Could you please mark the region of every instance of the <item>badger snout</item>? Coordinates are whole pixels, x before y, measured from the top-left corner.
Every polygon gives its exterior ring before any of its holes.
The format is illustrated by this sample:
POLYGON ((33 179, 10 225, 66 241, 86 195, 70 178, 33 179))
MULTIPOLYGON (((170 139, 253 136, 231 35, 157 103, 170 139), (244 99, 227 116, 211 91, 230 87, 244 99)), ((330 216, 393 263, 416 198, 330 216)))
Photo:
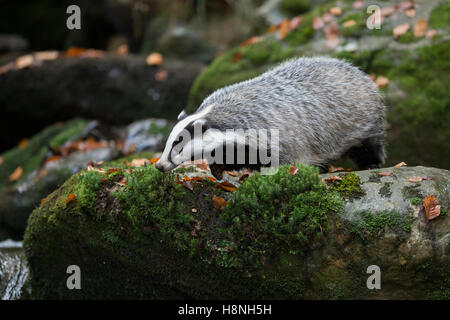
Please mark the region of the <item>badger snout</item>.
POLYGON ((165 161, 160 159, 159 161, 155 163, 155 166, 159 171, 164 172, 171 170, 177 166, 169 161, 165 161))

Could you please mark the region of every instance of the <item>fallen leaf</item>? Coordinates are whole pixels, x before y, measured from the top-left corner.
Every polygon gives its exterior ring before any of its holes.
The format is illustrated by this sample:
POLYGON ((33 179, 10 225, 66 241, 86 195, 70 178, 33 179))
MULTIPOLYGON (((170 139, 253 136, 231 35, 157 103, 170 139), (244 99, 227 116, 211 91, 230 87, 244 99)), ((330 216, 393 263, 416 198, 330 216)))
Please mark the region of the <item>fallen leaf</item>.
POLYGON ((427 31, 425 36, 429 39, 434 37, 436 35, 437 31, 433 29, 431 29, 427 31))
POLYGON ((407 177, 407 180, 412 183, 418 183, 422 181, 423 179, 423 177, 415 176, 411 176, 413 177, 407 177))
POLYGON ((233 171, 224 171, 229 175, 235 177, 239 176, 238 175, 238 172, 235 170, 231 170, 233 171))
POLYGON ((409 29, 410 28, 410 24, 409 23, 405 23, 397 26, 393 29, 393 35, 396 40, 400 35, 401 35, 405 34, 409 29))
POLYGON ((19 70, 30 66, 33 64, 34 60, 33 56, 30 54, 22 56, 21 56, 16 59, 16 66, 19 70))
POLYGON ((74 57, 81 56, 86 50, 85 48, 75 47, 71 47, 62 55, 69 57, 74 57))
POLYGON ((356 25, 356 21, 354 20, 349 20, 347 21, 346 21, 343 23, 343 27, 348 28, 346 27, 351 27, 356 25))
POLYGON ((321 18, 323 23, 325 24, 329 23, 334 20, 335 16, 332 14, 327 12, 325 13, 321 16, 321 18))
POLYGON ((401 167, 406 166, 408 165, 404 162, 402 162, 397 164, 393 167, 401 167))
POLYGON ((214 195, 212 201, 213 199, 213 204, 215 209, 219 210, 223 208, 227 203, 227 202, 224 198, 214 195))
POLYGON ((378 175, 381 176, 390 176, 394 173, 390 172, 379 172, 378 175))
POLYGON ((252 173, 253 172, 246 170, 244 170, 240 172, 240 177, 238 181, 240 183, 241 183, 247 179, 252 173))
POLYGON ((127 44, 123 44, 119 46, 116 50, 116 52, 120 55, 124 55, 129 53, 129 46, 127 44))
POLYGON ((74 195, 73 193, 69 195, 66 199, 66 204, 70 203, 75 197, 75 193, 74 195))
POLYGON ((18 166, 9 177, 8 180, 11 182, 18 180, 22 176, 23 172, 23 170, 21 166, 18 166))
POLYGON ((193 181, 203 181, 204 180, 203 177, 197 176, 193 177, 190 179, 193 181))
POLYGON ((24 149, 28 144, 29 140, 26 138, 23 139, 19 142, 18 147, 20 149, 24 149))
POLYGON ((124 177, 119 181, 117 182, 119 185, 123 187, 124 186, 128 184, 128 182, 126 178, 124 177))
POLYGON ((421 177, 424 178, 422 179, 428 181, 429 180, 433 180, 433 178, 428 176, 421 177))
POLYGON ((102 57, 104 55, 104 51, 103 50, 93 49, 87 49, 82 55, 82 57, 97 58, 102 57))
POLYGON ((49 51, 45 51, 35 52, 34 55, 35 59, 42 61, 54 60, 54 59, 58 58, 59 54, 59 52, 55 50, 51 50, 49 51))
POLYGON ((342 9, 340 7, 336 6, 337 7, 333 7, 328 11, 335 16, 338 16, 342 14, 342 9))
POLYGON ((119 170, 118 168, 110 168, 112 169, 108 169, 107 173, 110 174, 116 172, 120 171, 119 170))
POLYGON ((167 80, 168 74, 169 73, 165 70, 162 70, 158 71, 155 75, 155 80, 159 82, 163 82, 167 80))
POLYGON ((267 33, 271 33, 275 31, 280 29, 281 25, 281 23, 276 25, 271 26, 267 29, 267 33))
POLYGON ((384 7, 386 8, 381 8, 380 13, 381 16, 383 17, 387 17, 391 15, 395 12, 396 12, 396 9, 393 7, 384 7))
POLYGON ((196 213, 197 213, 198 210, 196 208, 192 208, 191 212, 196 213))
POLYGON ((329 178, 325 178, 322 180, 328 182, 341 181, 342 179, 342 178, 338 176, 335 175, 329 178))
POLYGON ((339 42, 339 28, 336 22, 325 27, 324 30, 326 41, 326 46, 331 49, 337 46, 339 42))
POLYGON ((51 162, 57 161, 61 159, 61 156, 59 155, 54 155, 50 157, 45 160, 45 164, 47 164, 51 162))
POLYGON ((281 23, 280 29, 279 32, 279 39, 284 39, 287 35, 288 34, 290 29, 289 26, 289 20, 283 20, 281 23))
POLYGON ((405 15, 412 18, 413 17, 414 17, 416 13, 415 9, 411 8, 412 9, 409 9, 405 11, 405 15))
POLYGON ((163 58, 162 54, 155 52, 150 54, 146 57, 146 61, 147 65, 153 66, 157 66, 162 64, 163 60, 163 58))
POLYGON ((46 198, 47 197, 41 199, 41 205, 45 202, 46 198))
POLYGON ((322 18, 317 16, 313 19, 312 24, 313 29, 317 31, 318 30, 322 29, 324 27, 324 23, 322 19, 322 18))
POLYGON ((197 167, 203 170, 210 170, 209 167, 208 163, 203 161, 201 162, 199 162, 195 164, 197 167))
POLYGON ((415 37, 421 37, 425 35, 428 27, 427 22, 424 18, 420 19, 419 19, 415 25, 414 28, 413 32, 415 37))
POLYGON ((297 17, 292 18, 289 23, 289 30, 292 31, 298 28, 300 25, 302 21, 302 17, 301 16, 297 16, 297 17))
POLYGON ((159 161, 161 159, 159 158, 154 158, 156 157, 150 159, 150 163, 154 163, 153 164, 159 161))
POLYGON ((215 178, 208 176, 205 177, 212 182, 215 182, 217 180, 215 178))
POLYGON ((242 53, 238 52, 237 52, 233 55, 232 60, 232 62, 235 62, 233 63, 237 62, 242 59, 243 55, 242 53))
POLYGON ((291 175, 294 175, 298 172, 298 168, 294 166, 290 166, 290 171, 291 175))
POLYGON ((374 74, 370 74, 369 76, 373 82, 374 80, 375 82, 376 76, 374 74))
POLYGON ((359 9, 363 7, 364 6, 364 2, 362 0, 358 0, 353 3, 353 8, 355 9, 359 9))
POLYGON ((148 159, 142 158, 138 158, 134 159, 130 162, 128 162, 127 166, 137 167, 141 167, 147 164, 150 164, 150 161, 148 159))
POLYGON ((252 44, 259 42, 263 39, 261 38, 263 37, 255 36, 253 37, 252 37, 244 41, 240 44, 240 47, 245 47, 252 44))
POLYGON ((429 195, 424 198, 423 206, 424 205, 426 216, 428 220, 432 220, 440 215, 440 205, 436 198, 432 195, 429 195))
POLYGON ((231 182, 223 181, 225 182, 217 183, 216 182, 215 188, 221 189, 225 191, 231 192, 237 190, 237 187, 230 183, 231 182))
POLYGON ((341 167, 337 167, 331 166, 328 169, 328 173, 332 173, 345 171, 345 168, 341 167))
POLYGON ((386 77, 382 76, 378 76, 375 81, 375 83, 376 83, 378 87, 382 87, 386 86, 389 82, 389 79, 386 77))

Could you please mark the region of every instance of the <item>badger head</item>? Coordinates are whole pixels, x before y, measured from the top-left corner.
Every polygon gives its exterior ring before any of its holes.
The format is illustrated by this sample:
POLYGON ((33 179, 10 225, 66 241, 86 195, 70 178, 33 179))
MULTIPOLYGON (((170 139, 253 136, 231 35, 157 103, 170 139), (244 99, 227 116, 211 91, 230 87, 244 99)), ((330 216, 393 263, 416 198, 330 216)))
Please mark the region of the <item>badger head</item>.
POLYGON ((155 165, 160 171, 168 171, 173 169, 183 163, 195 160, 206 160, 210 166, 211 172, 218 180, 223 179, 223 170, 233 170, 245 167, 253 169, 260 169, 261 165, 258 151, 259 146, 256 141, 254 136, 250 136, 243 130, 236 130, 218 123, 213 120, 215 114, 210 112, 214 105, 210 105, 192 115, 187 115, 183 112, 179 115, 177 123, 172 130, 167 140, 165 148, 161 157, 155 165))

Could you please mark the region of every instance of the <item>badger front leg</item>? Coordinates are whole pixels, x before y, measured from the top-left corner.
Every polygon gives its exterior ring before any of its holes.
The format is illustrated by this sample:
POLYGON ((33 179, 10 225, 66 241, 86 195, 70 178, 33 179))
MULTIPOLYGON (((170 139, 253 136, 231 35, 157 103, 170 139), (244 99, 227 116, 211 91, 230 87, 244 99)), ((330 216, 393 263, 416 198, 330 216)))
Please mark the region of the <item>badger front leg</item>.
POLYGON ((216 164, 214 163, 209 165, 212 175, 218 180, 222 180, 223 178, 223 172, 225 169, 225 165, 223 164, 216 164))

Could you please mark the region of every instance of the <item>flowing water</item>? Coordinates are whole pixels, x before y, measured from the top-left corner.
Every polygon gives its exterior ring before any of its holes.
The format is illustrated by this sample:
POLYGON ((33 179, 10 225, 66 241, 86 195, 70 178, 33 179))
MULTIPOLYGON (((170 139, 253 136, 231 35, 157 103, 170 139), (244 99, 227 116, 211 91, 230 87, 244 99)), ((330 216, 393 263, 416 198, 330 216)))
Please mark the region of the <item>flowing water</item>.
POLYGON ((22 242, 10 240, 9 239, 4 241, 0 241, 0 300, 14 300, 19 299, 23 296, 22 291, 28 275, 28 268, 25 259, 24 252, 22 246, 22 242))

